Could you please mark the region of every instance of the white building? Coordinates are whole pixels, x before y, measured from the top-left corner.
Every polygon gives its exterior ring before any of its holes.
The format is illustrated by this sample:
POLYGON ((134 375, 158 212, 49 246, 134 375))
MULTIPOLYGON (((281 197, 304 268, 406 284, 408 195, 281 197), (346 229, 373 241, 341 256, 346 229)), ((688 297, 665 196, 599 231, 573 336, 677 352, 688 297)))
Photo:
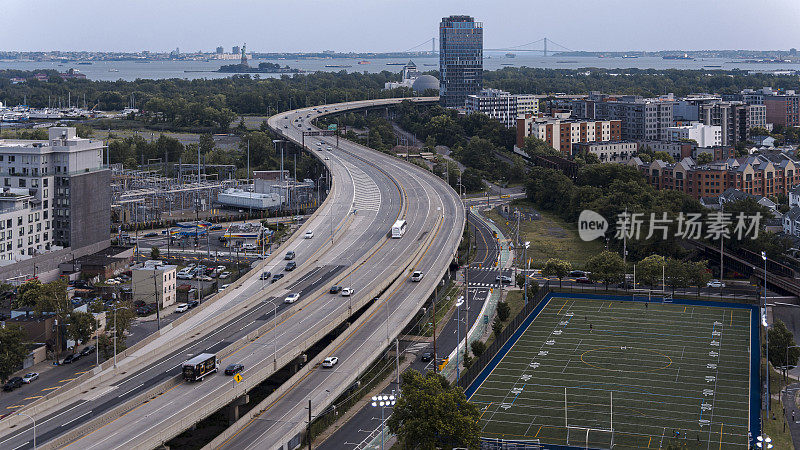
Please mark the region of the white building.
POLYGON ((412 88, 415 80, 420 77, 420 73, 417 69, 416 64, 410 60, 403 68, 401 73, 402 81, 398 82, 389 82, 385 83, 384 89, 387 90, 399 88, 403 87, 412 88))
POLYGON ((682 140, 693 140, 697 142, 698 147, 716 147, 722 145, 722 130, 720 126, 705 125, 700 122, 689 125, 668 127, 666 131, 667 133, 667 140, 671 142, 678 142, 682 140))
POLYGON ((527 114, 534 115, 538 114, 538 99, 535 95, 515 94, 496 89, 484 89, 477 94, 467 95, 465 107, 467 113, 479 112, 485 114, 491 118, 496 119, 503 123, 506 127, 510 128, 516 125, 516 121, 519 116, 523 116, 527 114))
POLYGON ((166 265, 162 261, 154 260, 147 260, 142 267, 132 270, 133 300, 135 301, 140 300, 146 303, 153 303, 160 302, 160 307, 170 306, 176 302, 177 266, 173 265, 166 265))
POLYGON ((48 130, 49 140, 30 140, 0 139, 0 266, 65 247, 79 248, 108 239, 110 227, 110 173, 103 163, 103 141, 79 138, 72 127, 53 127, 48 130))

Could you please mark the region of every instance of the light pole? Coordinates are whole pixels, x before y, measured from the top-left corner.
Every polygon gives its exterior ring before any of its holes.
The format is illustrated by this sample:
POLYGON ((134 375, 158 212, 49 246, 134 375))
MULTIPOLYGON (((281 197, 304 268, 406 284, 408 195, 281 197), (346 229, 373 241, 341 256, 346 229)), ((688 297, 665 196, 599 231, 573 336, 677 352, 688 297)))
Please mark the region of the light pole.
POLYGON ((390 407, 394 406, 396 402, 396 398, 394 394, 388 395, 383 394, 381 395, 374 396, 370 399, 372 400, 371 405, 373 407, 381 407, 381 450, 384 450, 384 411, 386 406, 390 407))
MULTIPOLYGON (((464 302, 464 297, 460 297, 456 303, 457 319, 457 336, 456 359, 456 370, 457 374, 456 379, 457 384, 460 377, 460 366, 459 355, 460 351, 459 349, 461 340, 460 339, 460 308, 464 302)), ((465 340, 465 351, 466 349, 466 339, 465 340)))
POLYGON ((757 441, 755 445, 757 448, 762 449, 769 449, 773 448, 773 446, 771 438, 764 434, 757 436, 757 441))
POLYGON ((128 309, 127 307, 121 306, 119 307, 114 308, 114 335, 113 339, 114 363, 114 368, 118 367, 117 366, 117 335, 118 333, 116 325, 117 310, 120 309, 128 309))
POLYGON ((764 289, 763 312, 763 325, 765 329, 765 340, 766 344, 765 348, 766 358, 766 381, 767 413, 769 413, 771 404, 769 370, 769 341, 766 303, 767 299, 767 256, 765 251, 761 251, 761 255, 764 262, 764 289))
POLYGON ((786 374, 788 371, 789 364, 788 355, 788 350, 791 348, 800 348, 800 346, 796 345, 786 346, 785 364, 784 375, 784 383, 786 380, 786 374))
POLYGON ((33 446, 34 450, 38 449, 37 448, 36 439, 36 422, 34 418, 26 413, 19 412, 16 414, 24 416, 28 418, 32 421, 33 425, 33 446))
POLYGON ((524 276, 524 287, 523 285, 524 293, 524 304, 527 305, 528 301, 528 280, 530 268, 529 260, 527 258, 526 254, 530 244, 530 241, 526 241, 524 244, 524 248, 523 257, 525 259, 526 269, 524 276))

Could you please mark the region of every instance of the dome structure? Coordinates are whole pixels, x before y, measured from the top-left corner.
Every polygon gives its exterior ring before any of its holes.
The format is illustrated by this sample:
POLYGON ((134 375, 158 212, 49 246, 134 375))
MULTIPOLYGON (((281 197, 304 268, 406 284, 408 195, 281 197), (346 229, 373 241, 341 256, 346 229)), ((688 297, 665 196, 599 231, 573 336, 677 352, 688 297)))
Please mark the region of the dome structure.
POLYGON ((412 88, 415 92, 420 93, 425 91, 429 89, 439 90, 439 81, 436 77, 429 75, 422 75, 413 82, 412 88))

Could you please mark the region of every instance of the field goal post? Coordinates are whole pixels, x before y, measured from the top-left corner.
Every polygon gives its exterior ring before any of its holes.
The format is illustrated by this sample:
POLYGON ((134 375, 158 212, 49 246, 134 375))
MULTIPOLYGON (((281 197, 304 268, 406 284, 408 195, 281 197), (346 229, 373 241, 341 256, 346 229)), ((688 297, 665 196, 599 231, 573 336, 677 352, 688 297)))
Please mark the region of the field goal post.
POLYGON ((590 448, 589 443, 590 435, 593 433, 597 435, 607 434, 608 440, 603 439, 603 442, 608 442, 608 449, 613 449, 614 445, 613 411, 613 391, 609 391, 610 397, 610 424, 609 428, 586 427, 574 426, 569 425, 568 416, 567 387, 564 387, 564 413, 566 433, 566 445, 570 447, 570 432, 574 429, 577 433, 579 438, 583 438, 576 442, 582 442, 587 450, 590 448))

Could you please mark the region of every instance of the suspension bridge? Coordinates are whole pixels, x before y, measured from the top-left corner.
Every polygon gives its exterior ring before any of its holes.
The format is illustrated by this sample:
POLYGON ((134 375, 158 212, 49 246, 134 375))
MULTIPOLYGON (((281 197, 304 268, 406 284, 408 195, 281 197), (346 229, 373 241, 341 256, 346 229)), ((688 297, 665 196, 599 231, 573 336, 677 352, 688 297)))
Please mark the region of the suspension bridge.
MULTIPOLYGON (((546 37, 538 39, 538 40, 519 45, 500 48, 484 48, 484 51, 526 52, 540 53, 544 56, 548 56, 554 53, 565 51, 575 51, 546 37)), ((433 37, 423 42, 405 50, 403 52, 426 51, 428 47, 433 54, 438 51, 436 44, 437 38, 433 37)))

